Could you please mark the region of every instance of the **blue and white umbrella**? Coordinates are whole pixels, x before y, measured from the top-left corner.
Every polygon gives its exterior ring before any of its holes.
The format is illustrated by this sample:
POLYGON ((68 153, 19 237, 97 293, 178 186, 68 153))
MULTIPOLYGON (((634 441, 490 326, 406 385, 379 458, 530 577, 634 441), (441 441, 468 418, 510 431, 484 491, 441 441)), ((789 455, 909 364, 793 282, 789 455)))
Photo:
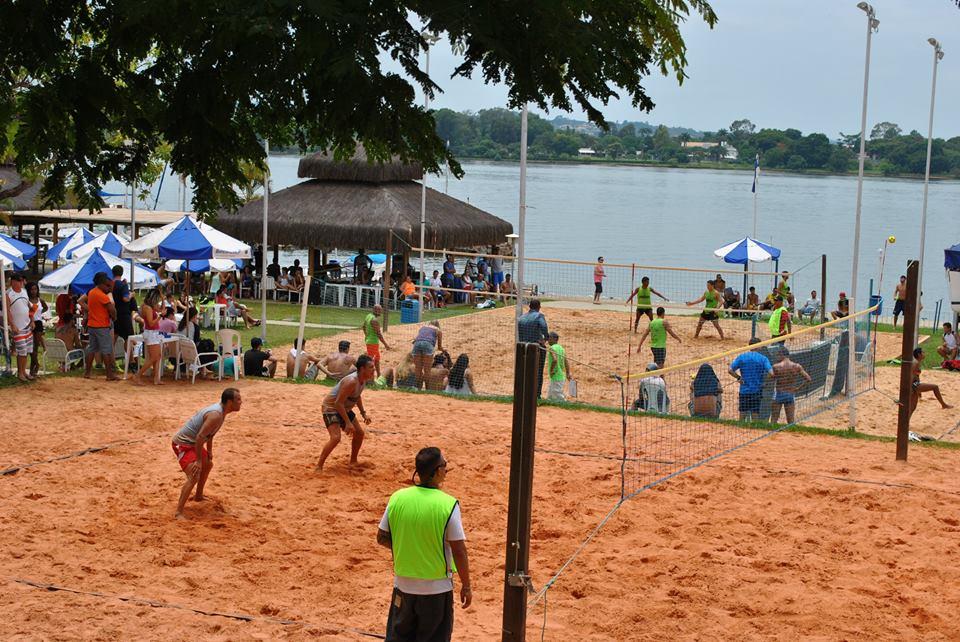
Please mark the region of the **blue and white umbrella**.
POLYGON ((125 278, 133 289, 157 287, 159 280, 157 273, 153 270, 135 263, 131 277, 131 261, 123 259, 95 248, 90 254, 46 275, 39 283, 42 290, 50 292, 72 292, 78 294, 85 294, 94 287, 94 277, 100 271, 112 276, 112 268, 118 265, 123 268, 123 274, 121 278, 125 278))
POLYGON ((80 245, 70 250, 66 254, 66 258, 73 260, 84 257, 92 253, 95 249, 100 249, 107 253, 115 256, 119 256, 124 248, 128 243, 128 239, 118 236, 111 231, 107 231, 80 245))
POLYGON ((728 263, 745 265, 749 262, 761 262, 779 259, 782 250, 747 237, 739 240, 715 250, 714 254, 728 263))
POLYGON ((26 269, 26 262, 22 259, 22 255, 9 254, 0 249, 0 264, 11 266, 14 270, 22 270, 26 269))
POLYGON ((122 257, 153 261, 172 259, 186 259, 190 260, 218 258, 235 259, 245 259, 253 257, 250 246, 219 231, 207 224, 185 216, 179 220, 169 224, 128 244, 122 253, 122 257))
POLYGON ((177 259, 172 259, 165 262, 164 267, 171 272, 177 272, 188 269, 192 273, 204 273, 209 271, 224 272, 234 271, 243 268, 243 260, 239 259, 202 259, 189 261, 177 259))
POLYGON ((25 260, 32 258, 36 253, 36 248, 29 244, 0 233, 0 252, 12 262, 16 269, 24 269, 26 265, 25 260))
POLYGON ((60 261, 68 258, 69 251, 82 245, 90 241, 96 237, 94 233, 85 228, 76 228, 67 234, 47 251, 46 257, 52 261, 60 261))

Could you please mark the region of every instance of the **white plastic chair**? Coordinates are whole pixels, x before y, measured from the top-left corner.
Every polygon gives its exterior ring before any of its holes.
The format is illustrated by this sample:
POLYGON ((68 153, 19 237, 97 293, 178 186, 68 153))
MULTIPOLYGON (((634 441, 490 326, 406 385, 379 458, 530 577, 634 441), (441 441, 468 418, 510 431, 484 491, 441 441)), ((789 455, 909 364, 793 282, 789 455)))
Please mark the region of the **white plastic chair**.
POLYGON ((276 301, 276 283, 274 278, 268 275, 265 280, 265 284, 264 288, 268 297, 269 297, 271 292, 274 292, 273 297, 276 301))
POLYGON ((196 345, 192 340, 182 336, 179 341, 180 345, 180 359, 178 363, 178 371, 181 363, 185 365, 187 372, 191 374, 191 383, 195 384, 196 375, 205 367, 201 362, 201 357, 214 357, 217 365, 218 380, 222 380, 223 376, 223 358, 218 352, 212 352, 198 353, 196 345))
POLYGON ((62 339, 48 339, 44 341, 46 347, 43 359, 43 369, 47 371, 46 362, 47 358, 57 362, 64 371, 68 371, 73 363, 83 363, 84 359, 84 351, 79 349, 67 350, 66 345, 62 339))
POLYGON ((641 381, 640 390, 641 409, 651 413, 666 414, 670 413, 670 400, 664 384, 662 378, 657 377, 660 381, 641 381))
POLYGON ((234 330, 226 329, 221 329, 217 335, 217 340, 221 355, 225 358, 228 354, 234 357, 234 375, 236 381, 238 379, 242 369, 242 355, 243 353, 242 340, 240 333, 234 330))
POLYGON ((126 379, 129 373, 130 364, 135 361, 139 366, 139 356, 136 355, 137 347, 143 345, 143 336, 138 334, 139 335, 130 335, 127 340, 126 346, 124 352, 124 379, 126 379))
POLYGON ((116 361, 119 362, 121 359, 126 360, 126 356, 125 343, 122 337, 118 336, 115 341, 114 346, 113 354, 116 361))

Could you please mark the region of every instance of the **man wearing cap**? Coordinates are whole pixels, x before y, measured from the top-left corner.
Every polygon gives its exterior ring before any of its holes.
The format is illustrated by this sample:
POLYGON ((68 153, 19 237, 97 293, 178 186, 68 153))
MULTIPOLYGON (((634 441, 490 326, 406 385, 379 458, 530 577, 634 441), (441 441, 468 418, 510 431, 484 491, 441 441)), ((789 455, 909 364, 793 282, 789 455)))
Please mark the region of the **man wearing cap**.
POLYGON ((440 490, 447 471, 447 463, 438 447, 428 447, 420 450, 416 457, 414 478, 419 477, 419 484, 393 492, 380 522, 377 537, 377 543, 392 550, 395 577, 387 624, 386 637, 387 642, 450 641, 453 630, 453 587, 452 572, 456 571, 461 580, 460 601, 463 608, 469 607, 472 601, 468 556, 458 500, 440 490))
POLYGON ((277 357, 273 356, 269 350, 266 351, 262 350, 262 339, 259 337, 252 337, 250 343, 252 348, 243 354, 243 372, 245 376, 267 377, 274 378, 277 367, 278 361, 277 357))
POLYGON ((33 331, 34 327, 33 318, 36 308, 30 301, 24 286, 24 276, 18 272, 14 272, 10 278, 10 286, 5 295, 7 299, 7 317, 5 321, 11 329, 11 338, 13 342, 13 348, 16 355, 18 380, 26 382, 36 379, 29 372, 26 361, 33 351, 33 331))

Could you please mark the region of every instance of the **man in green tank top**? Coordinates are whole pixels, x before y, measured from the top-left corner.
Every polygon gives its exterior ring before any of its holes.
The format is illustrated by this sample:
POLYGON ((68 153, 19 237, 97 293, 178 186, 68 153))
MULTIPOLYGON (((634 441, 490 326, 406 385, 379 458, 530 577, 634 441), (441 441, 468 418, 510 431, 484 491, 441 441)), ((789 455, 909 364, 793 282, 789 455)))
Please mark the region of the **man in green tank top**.
POLYGON ((705 301, 705 309, 701 312, 700 317, 695 333, 694 338, 698 338, 705 321, 711 321, 718 332, 720 339, 724 339, 723 331, 719 323, 719 315, 717 311, 720 306, 720 296, 715 287, 715 283, 712 279, 707 282, 707 289, 700 298, 686 303, 687 306, 692 306, 705 301))
POLYGON ((367 354, 373 359, 377 377, 381 376, 380 362, 381 358, 379 346, 381 342, 385 350, 390 350, 383 336, 378 318, 383 312, 381 305, 378 304, 373 307, 372 312, 367 314, 362 325, 367 354))
POLYGON ((550 332, 548 336, 548 372, 549 376, 548 399, 565 401, 564 388, 566 382, 572 378, 565 350, 559 343, 559 335, 555 332, 550 332))
POLYGON ((665 309, 662 307, 658 307, 656 313, 658 317, 651 321, 641 338, 636 352, 639 353, 646 338, 650 335, 651 341, 651 348, 654 361, 659 368, 663 368, 666 357, 666 345, 667 333, 680 343, 682 342, 679 336, 674 332, 669 324, 665 319, 665 309))
POLYGON ((457 573, 461 580, 460 601, 463 608, 469 607, 472 599, 468 558, 458 500, 440 490, 447 471, 447 463, 438 447, 428 447, 420 450, 416 457, 414 478, 419 477, 421 483, 397 491, 391 496, 379 525, 376 542, 392 551, 395 577, 387 624, 386 641, 449 641, 453 631, 453 571, 457 573))
POLYGON ((653 293, 665 301, 670 301, 650 286, 650 281, 649 277, 645 276, 641 278, 641 286, 635 289, 631 295, 627 300, 628 305, 635 296, 637 299, 636 313, 633 328, 636 334, 638 325, 641 315, 646 315, 652 321, 654 320, 651 296, 653 293))
POLYGON ((775 301, 775 307, 768 322, 768 327, 771 334, 771 338, 777 338, 789 334, 792 330, 792 325, 789 312, 785 306, 783 296, 778 296, 775 301))

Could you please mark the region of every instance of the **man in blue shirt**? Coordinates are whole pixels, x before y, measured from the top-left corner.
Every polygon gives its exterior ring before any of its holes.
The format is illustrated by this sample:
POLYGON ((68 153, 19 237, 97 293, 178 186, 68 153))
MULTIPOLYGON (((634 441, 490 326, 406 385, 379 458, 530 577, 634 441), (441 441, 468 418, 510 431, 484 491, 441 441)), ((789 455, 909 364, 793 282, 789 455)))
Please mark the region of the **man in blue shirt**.
MULTIPOLYGON (((741 421, 759 420, 763 386, 765 378, 772 372, 772 365, 767 357, 755 351, 750 351, 741 354, 731 363, 729 371, 731 376, 740 381, 739 404, 740 417, 741 421)), ((749 343, 753 345, 761 342, 758 338, 752 338, 749 343)))
POLYGON ((537 397, 541 396, 544 368, 546 359, 547 341, 549 334, 546 319, 540 310, 541 304, 539 300, 533 298, 529 303, 528 312, 520 317, 518 323, 518 334, 520 343, 538 343, 541 347, 539 354, 539 373, 537 387, 537 397))

